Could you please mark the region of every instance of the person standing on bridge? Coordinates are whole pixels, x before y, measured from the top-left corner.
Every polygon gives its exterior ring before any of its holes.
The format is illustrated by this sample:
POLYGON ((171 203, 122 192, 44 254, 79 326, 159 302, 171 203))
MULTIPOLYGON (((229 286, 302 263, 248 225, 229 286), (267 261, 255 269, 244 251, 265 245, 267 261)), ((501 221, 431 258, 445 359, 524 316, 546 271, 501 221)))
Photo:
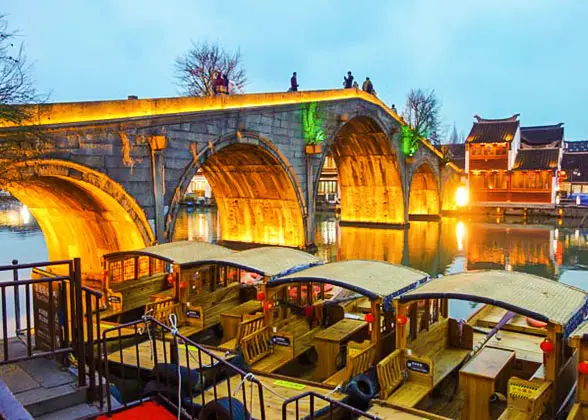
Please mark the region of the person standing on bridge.
POLYGON ((347 76, 348 77, 344 77, 344 88, 349 89, 353 87, 353 84, 354 78, 351 71, 348 71, 347 76))
POLYGON ((225 94, 229 94, 230 93, 229 88, 229 79, 227 74, 224 74, 223 76, 224 92, 225 94))
POLYGON ((293 72, 293 76, 292 76, 290 81, 291 83, 290 91, 293 92, 297 92, 298 90, 298 86, 299 86, 297 82, 297 73, 295 72, 293 72))
POLYGON ((221 94, 224 87, 224 83, 220 72, 217 72, 213 81, 213 88, 215 95, 221 94))
POLYGON ((372 82, 371 81, 369 77, 366 77, 366 79, 363 84, 362 86, 362 90, 370 94, 373 94, 374 91, 372 82))

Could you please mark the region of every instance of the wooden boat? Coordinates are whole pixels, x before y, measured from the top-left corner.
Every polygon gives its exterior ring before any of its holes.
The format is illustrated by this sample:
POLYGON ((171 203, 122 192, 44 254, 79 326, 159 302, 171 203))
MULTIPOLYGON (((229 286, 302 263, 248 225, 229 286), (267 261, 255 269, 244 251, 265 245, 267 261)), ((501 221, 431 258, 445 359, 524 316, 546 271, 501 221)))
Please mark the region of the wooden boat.
POLYGON ((174 299, 179 295, 180 284, 177 279, 192 275, 196 272, 203 277, 211 275, 209 267, 202 267, 200 261, 234 253, 229 249, 221 246, 203 242, 189 241, 181 241, 157 245, 138 250, 117 252, 104 255, 104 280, 103 291, 106 296, 108 304, 107 312, 102 317, 106 317, 115 315, 120 321, 121 315, 138 309, 142 312, 143 308, 151 302, 174 299))
POLYGON ((575 420, 588 419, 588 320, 579 326, 570 336, 568 340, 570 345, 577 350, 577 358, 578 378, 576 386, 575 402, 567 418, 569 420, 575 420))
POLYGON ((394 345, 393 305, 392 301, 394 297, 416 287, 429 279, 429 274, 406 267, 383 262, 355 260, 339 262, 309 268, 290 275, 272 278, 263 287, 265 325, 240 340, 240 346, 246 362, 253 372, 277 373, 293 378, 308 380, 333 387, 345 385, 352 378, 364 372, 378 360, 383 351, 394 345), (326 284, 350 292, 347 297, 331 298, 325 291, 326 284), (297 293, 289 293, 293 288, 297 289, 297 293))
POLYGON ((368 412, 386 417, 385 403, 422 408, 429 412, 453 418, 472 419, 534 419, 553 416, 565 402, 575 380, 577 364, 573 349, 568 346, 566 339, 583 320, 587 312, 587 295, 584 291, 552 280, 530 275, 505 271, 477 271, 446 276, 432 281, 398 297, 396 301, 396 350, 379 362, 377 368, 381 402, 377 400, 368 412), (449 316, 449 300, 458 300, 485 304, 466 322, 461 322, 449 316), (526 317, 546 323, 545 328, 529 327, 526 317))

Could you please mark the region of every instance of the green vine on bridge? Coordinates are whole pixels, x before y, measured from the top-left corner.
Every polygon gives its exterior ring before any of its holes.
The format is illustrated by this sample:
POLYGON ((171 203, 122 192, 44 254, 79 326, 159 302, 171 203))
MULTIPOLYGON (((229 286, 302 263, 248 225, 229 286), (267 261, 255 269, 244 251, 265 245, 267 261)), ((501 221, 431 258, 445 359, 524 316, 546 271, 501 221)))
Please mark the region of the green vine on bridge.
POLYGON ((402 126, 401 131, 401 141, 402 151, 406 156, 411 157, 415 154, 418 149, 419 143, 420 138, 422 137, 418 131, 407 124, 402 126))
POLYGON ((319 116, 316 103, 310 103, 302 112, 302 121, 304 137, 306 145, 315 145, 323 143, 326 137, 325 132, 322 127, 323 123, 323 119, 319 116))

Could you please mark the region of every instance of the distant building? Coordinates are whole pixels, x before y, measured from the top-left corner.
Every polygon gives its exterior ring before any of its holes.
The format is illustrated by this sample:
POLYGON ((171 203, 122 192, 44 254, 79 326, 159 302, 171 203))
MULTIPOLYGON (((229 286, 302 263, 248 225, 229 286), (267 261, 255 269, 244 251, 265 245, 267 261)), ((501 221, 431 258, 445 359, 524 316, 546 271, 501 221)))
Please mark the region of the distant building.
POLYGON ((470 202, 474 205, 500 206, 506 203, 519 204, 532 204, 555 205, 558 186, 558 174, 562 159, 564 131, 563 124, 529 127, 521 127, 518 114, 504 119, 484 119, 478 116, 466 140, 465 155, 465 169, 468 175, 470 202))
POLYGON ((561 181, 560 190, 567 194, 588 193, 588 141, 566 141, 563 156, 561 168, 562 170, 560 180, 561 181))
POLYGON ((212 192, 211 187, 207 180, 199 169, 191 180, 187 190, 183 202, 193 204, 207 205, 214 204, 214 200, 212 192))
POLYGON ((453 144, 445 144, 441 145, 441 149, 444 153, 446 149, 449 157, 453 163, 461 169, 465 170, 465 143, 455 143, 453 144))
POLYGON ((330 154, 325 159, 324 165, 319 179, 316 204, 320 207, 333 207, 340 203, 340 194, 337 169, 334 159, 330 154))

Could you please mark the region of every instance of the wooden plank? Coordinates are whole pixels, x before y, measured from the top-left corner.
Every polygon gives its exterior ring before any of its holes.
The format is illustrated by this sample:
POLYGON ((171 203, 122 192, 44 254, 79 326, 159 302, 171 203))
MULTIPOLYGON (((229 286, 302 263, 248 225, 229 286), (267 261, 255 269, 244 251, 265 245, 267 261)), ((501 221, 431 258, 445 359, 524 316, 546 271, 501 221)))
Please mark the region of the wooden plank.
POLYGON ((413 408, 398 406, 387 402, 376 400, 367 412, 382 419, 407 420, 421 420, 425 419, 432 420, 448 420, 448 418, 413 408))
POLYGON ((492 379, 494 380, 506 366, 510 364, 515 358, 515 354, 513 351, 500 349, 489 347, 485 347, 471 360, 460 370, 460 373, 492 379))
MULTIPOLYGON (((489 328, 493 328, 497 325, 507 312, 505 309, 490 305, 486 305, 473 319, 469 320, 470 324, 477 326, 489 328)), ((545 329, 529 326, 525 317, 521 315, 515 314, 515 316, 505 325, 500 330, 519 332, 544 336, 546 333, 545 329)))
POLYGON ((351 336, 360 330, 368 325, 368 323, 364 321, 360 321, 351 319, 343 319, 335 324, 323 330, 315 335, 315 340, 321 340, 335 342, 340 342, 345 339, 351 336))
MULTIPOLYGON (((282 419, 282 405, 284 400, 310 391, 323 395, 330 391, 322 387, 313 386, 306 383, 296 382, 296 380, 289 380, 285 381, 263 375, 258 373, 254 375, 260 382, 273 391, 273 393, 264 388, 263 393, 263 397, 265 409, 265 419, 282 419)), ((253 418, 261 419, 259 391, 257 385, 253 385, 253 389, 252 396, 253 404, 251 404, 251 382, 244 382, 247 407, 253 418)), ((237 388, 241 382, 240 376, 233 376, 230 380, 231 397, 235 398, 242 402, 244 393, 242 389, 235 395, 237 388)), ((215 392, 214 388, 209 388, 201 395, 195 397, 193 401, 199 404, 213 400, 215 392)), ((229 394, 227 385, 228 381, 224 380, 217 384, 216 391, 217 398, 227 397, 229 394)), ((309 399, 306 398, 299 401, 299 419, 309 415, 309 399)), ((295 407, 295 403, 288 405, 287 418, 296 419, 295 407)), ((314 405, 316 411, 328 405, 323 401, 315 398, 314 405)), ((330 397, 335 400, 341 400, 346 395, 335 391, 330 397)))

